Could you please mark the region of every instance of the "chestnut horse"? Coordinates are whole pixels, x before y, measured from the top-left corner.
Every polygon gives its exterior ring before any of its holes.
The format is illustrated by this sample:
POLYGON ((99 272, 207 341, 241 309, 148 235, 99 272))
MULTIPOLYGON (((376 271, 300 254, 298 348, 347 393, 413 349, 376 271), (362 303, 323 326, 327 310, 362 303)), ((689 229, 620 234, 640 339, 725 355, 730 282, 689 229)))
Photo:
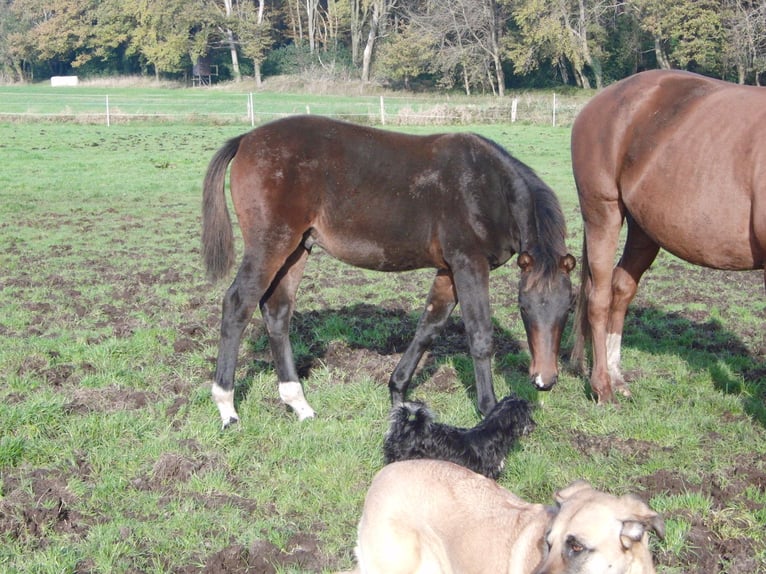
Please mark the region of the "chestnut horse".
POLYGON ((269 338, 281 397, 301 419, 315 415, 306 401, 294 363, 288 333, 298 286, 310 251, 315 245, 347 264, 374 270, 399 271, 428 267, 438 270, 412 341, 390 377, 389 386, 392 403, 402 402, 418 362, 459 301, 474 365, 479 410, 486 415, 496 403, 491 374, 492 332, 488 289, 489 273, 517 253, 520 269, 519 302, 532 356, 530 375, 539 388, 549 388, 557 381, 559 341, 571 306, 570 274, 575 259, 565 251, 565 222, 556 196, 529 168, 489 140, 470 134, 415 136, 369 128, 316 116, 295 116, 271 122, 227 142, 212 158, 204 183, 202 248, 209 278, 222 278, 234 264, 233 235, 224 193, 226 169, 231 161, 230 190, 244 241, 244 254, 236 278, 224 296, 218 360, 212 392, 225 427, 239 419, 233 403, 234 374, 241 336, 256 307, 260 307, 269 338))
POLYGON ((582 282, 575 322, 575 342, 571 360, 583 368, 585 341, 591 339, 593 360, 590 384, 599 402, 613 402, 615 392, 630 396, 620 368, 621 339, 627 308, 634 296, 640 279, 662 248, 693 264, 725 270, 763 269, 766 256, 766 92, 765 88, 742 86, 681 71, 650 71, 634 75, 603 90, 588 103, 576 118, 571 137, 573 169, 584 223, 583 257, 581 263, 582 282), (627 220, 627 234, 621 258, 614 267, 620 229, 627 220))

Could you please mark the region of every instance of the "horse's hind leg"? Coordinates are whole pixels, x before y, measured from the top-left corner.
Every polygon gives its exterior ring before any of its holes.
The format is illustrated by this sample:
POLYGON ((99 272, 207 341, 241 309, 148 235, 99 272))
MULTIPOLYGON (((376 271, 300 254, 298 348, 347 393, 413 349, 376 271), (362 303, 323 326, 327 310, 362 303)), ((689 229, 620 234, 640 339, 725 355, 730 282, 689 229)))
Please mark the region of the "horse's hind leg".
POLYGON ((267 330, 272 354, 279 383, 279 391, 281 400, 292 408, 300 420, 312 417, 316 414, 305 398, 295 365, 289 335, 289 327, 295 304, 295 295, 304 270, 309 251, 301 245, 287 261, 274 280, 270 289, 261 300, 261 311, 267 330))
POLYGON ((425 309, 419 320, 414 337, 390 377, 389 386, 391 401, 394 406, 403 402, 413 374, 423 354, 443 328, 457 303, 457 297, 451 274, 447 271, 440 270, 434 280, 427 298, 425 309))
POLYGON ((620 365, 621 357, 621 344, 625 318, 628 306, 635 296, 640 279, 643 274, 651 265, 659 252, 659 245, 646 235, 630 216, 627 216, 628 231, 622 256, 612 273, 612 296, 608 321, 606 346, 607 350, 607 366, 613 390, 620 392, 626 396, 630 396, 630 392, 622 374, 620 365))
POLYGON ((235 278, 223 298, 219 348, 214 382, 212 388, 212 396, 218 408, 224 428, 239 420, 234 404, 234 377, 241 338, 245 327, 249 322, 262 294, 267 286, 260 285, 257 276, 258 264, 249 256, 245 255, 235 278))

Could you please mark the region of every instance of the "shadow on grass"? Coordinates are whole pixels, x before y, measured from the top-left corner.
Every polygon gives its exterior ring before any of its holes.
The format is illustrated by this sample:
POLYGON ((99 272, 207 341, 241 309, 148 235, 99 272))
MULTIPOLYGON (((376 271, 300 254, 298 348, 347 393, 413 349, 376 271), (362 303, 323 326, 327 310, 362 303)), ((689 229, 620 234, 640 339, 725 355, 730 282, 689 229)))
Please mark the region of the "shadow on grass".
POLYGON ((653 306, 636 306, 629 309, 624 328, 623 346, 636 348, 654 355, 675 355, 680 357, 693 369, 708 372, 717 390, 723 393, 740 395, 746 414, 766 428, 766 364, 747 347, 735 333, 716 320, 695 322, 677 313, 667 313, 653 306))
MULTIPOLYGON (((411 341, 417 326, 419 314, 367 304, 357 304, 340 308, 295 313, 291 323, 290 337, 300 379, 304 380, 314 368, 324 364, 338 368, 344 368, 327 360, 333 345, 339 342, 354 351, 363 350, 376 357, 366 359, 365 365, 379 358, 383 366, 371 369, 387 389, 388 379, 397 361, 391 361, 389 357, 403 353, 411 341)), ((408 394, 431 379, 442 365, 451 361, 460 384, 475 406, 476 398, 473 365, 462 319, 452 316, 420 364, 409 387, 408 394)), ((531 401, 537 393, 529 383, 527 371, 529 360, 525 342, 523 346, 505 329, 493 321, 493 339, 495 355, 495 373, 499 373, 505 383, 495 390, 499 398, 513 391, 531 401)), ((255 374, 273 371, 273 364, 265 329, 261 323, 253 329, 253 338, 244 341, 241 361, 250 361, 245 381, 237 384, 237 399, 242 400, 249 390, 249 382, 255 374)))

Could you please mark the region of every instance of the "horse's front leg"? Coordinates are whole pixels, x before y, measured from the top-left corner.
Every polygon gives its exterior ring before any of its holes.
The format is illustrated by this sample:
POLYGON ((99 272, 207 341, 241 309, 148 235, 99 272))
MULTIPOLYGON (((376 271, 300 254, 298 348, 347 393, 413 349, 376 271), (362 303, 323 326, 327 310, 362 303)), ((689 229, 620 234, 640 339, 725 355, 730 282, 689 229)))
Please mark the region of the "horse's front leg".
POLYGON ((301 421, 315 416, 315 412, 305 398, 294 361, 289 335, 289 327, 295 305, 295 297, 309 252, 301 246, 292 255, 274 280, 270 289, 261 301, 261 310, 268 334, 273 360, 279 383, 279 394, 282 401, 293 409, 301 421))
POLYGON ((414 337, 391 375, 389 382, 389 388, 392 405, 396 406, 404 401, 411 379, 423 354, 443 328, 457 302, 456 292, 451 274, 445 270, 439 270, 427 298, 425 309, 419 320, 414 337))
POLYGON ((481 256, 473 257, 461 256, 462 261, 455 261, 453 271, 455 284, 461 307, 461 314, 465 325, 470 351, 473 359, 478 406, 480 412, 485 416, 493 409, 497 402, 493 386, 491 365, 493 349, 491 314, 489 299, 489 263, 481 256))

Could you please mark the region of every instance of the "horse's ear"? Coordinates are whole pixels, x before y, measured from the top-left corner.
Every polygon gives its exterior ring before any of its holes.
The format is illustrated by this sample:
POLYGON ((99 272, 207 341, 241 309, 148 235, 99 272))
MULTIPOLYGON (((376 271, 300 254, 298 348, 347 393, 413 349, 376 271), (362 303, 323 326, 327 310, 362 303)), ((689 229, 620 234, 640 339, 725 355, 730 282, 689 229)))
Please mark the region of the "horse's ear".
POLYGON ((567 254, 561 258, 560 262, 560 266, 568 275, 575 268, 576 264, 576 259, 571 254, 567 254))
POLYGON ((520 267, 522 271, 528 271, 532 267, 534 263, 534 259, 532 257, 529 253, 525 251, 519 254, 517 261, 518 266, 520 267))

